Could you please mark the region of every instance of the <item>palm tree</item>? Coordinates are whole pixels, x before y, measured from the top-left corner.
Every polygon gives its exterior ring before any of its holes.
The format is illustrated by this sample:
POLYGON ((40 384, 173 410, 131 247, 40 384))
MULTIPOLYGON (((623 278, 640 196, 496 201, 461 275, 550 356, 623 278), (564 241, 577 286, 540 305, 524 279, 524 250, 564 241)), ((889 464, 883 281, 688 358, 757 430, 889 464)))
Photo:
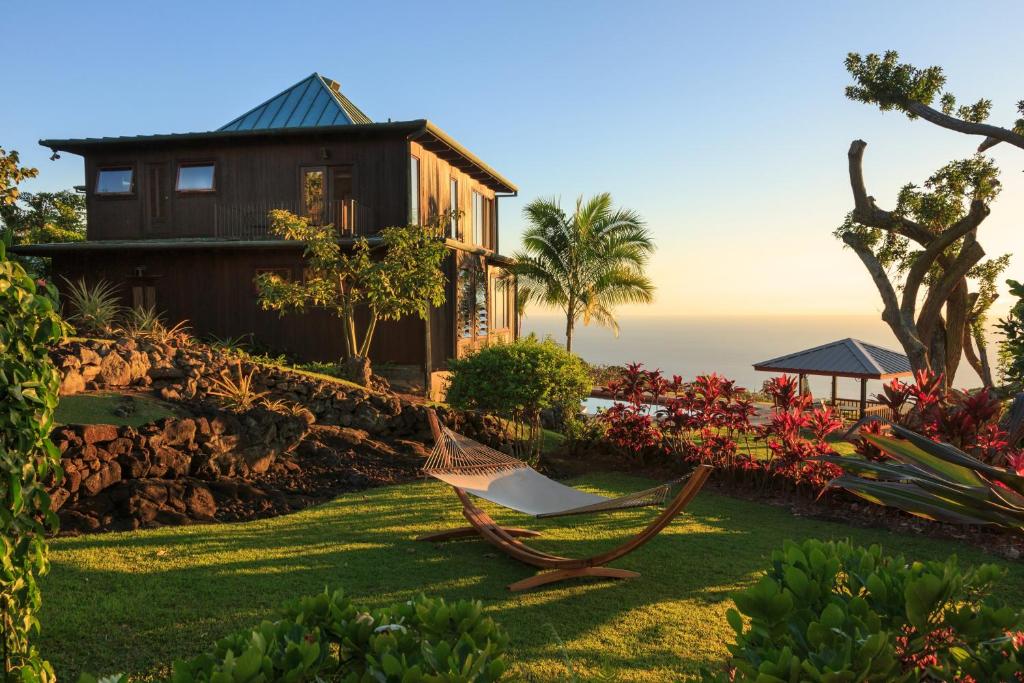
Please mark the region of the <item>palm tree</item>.
POLYGON ((523 236, 524 250, 515 255, 516 265, 512 268, 518 279, 520 300, 559 308, 566 314, 566 349, 571 352, 574 327, 579 318, 586 326, 592 321, 611 328, 618 335, 618 325, 613 315, 613 308, 619 304, 652 302, 654 287, 643 271, 654 248, 653 242, 639 215, 630 209, 613 209, 611 194, 602 193, 585 202, 579 197, 573 216, 567 216, 556 199, 536 199, 524 208, 524 212, 529 224, 523 236))

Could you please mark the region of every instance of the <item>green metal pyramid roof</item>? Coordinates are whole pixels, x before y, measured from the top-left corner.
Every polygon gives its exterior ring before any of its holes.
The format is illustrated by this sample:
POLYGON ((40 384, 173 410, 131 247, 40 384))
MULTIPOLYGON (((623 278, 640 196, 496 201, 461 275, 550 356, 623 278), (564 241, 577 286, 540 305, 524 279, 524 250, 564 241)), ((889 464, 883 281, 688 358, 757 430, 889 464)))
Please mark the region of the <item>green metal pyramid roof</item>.
POLYGON ((338 83, 317 73, 313 74, 290 87, 218 129, 222 131, 236 131, 285 128, 332 126, 351 124, 368 124, 373 122, 347 98, 342 94, 338 83))

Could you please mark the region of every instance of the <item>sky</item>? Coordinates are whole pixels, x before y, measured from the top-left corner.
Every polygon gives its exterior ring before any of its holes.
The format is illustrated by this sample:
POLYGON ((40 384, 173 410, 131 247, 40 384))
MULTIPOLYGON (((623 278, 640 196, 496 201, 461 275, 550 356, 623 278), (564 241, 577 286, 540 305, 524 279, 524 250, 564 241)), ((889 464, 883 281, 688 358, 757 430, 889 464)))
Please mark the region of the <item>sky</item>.
MULTIPOLYGON (((129 3, 4 3, 7 72, 0 107, 0 146, 21 152, 23 162, 41 169, 39 178, 24 184, 26 191, 55 190, 83 183, 81 158, 68 154, 53 162, 37 139, 212 130, 316 70, 342 83, 342 91, 375 121, 429 118, 519 186, 519 197, 500 200, 502 252, 515 252, 523 225, 521 208, 533 198, 557 196, 569 208, 578 196, 610 191, 616 203, 643 214, 658 246, 648 272, 657 287, 655 304, 624 310, 623 315, 767 315, 874 314, 880 312, 879 296, 859 260, 831 235, 851 206, 845 152, 856 137, 868 141, 864 167, 869 192, 889 208, 903 183, 920 182, 947 161, 972 155, 978 140, 845 99, 845 54, 895 49, 916 66, 942 65, 951 90, 965 103, 984 97, 994 100, 992 122, 1010 126, 1024 91, 1024 42, 1020 39, 1024 2, 986 2, 984 13, 963 2, 509 2, 317 2, 217 2, 129 3)), ((1024 151, 1000 144, 991 153, 1001 167, 1004 190, 978 235, 989 256, 1017 251, 1007 276, 1024 279, 1024 151)))

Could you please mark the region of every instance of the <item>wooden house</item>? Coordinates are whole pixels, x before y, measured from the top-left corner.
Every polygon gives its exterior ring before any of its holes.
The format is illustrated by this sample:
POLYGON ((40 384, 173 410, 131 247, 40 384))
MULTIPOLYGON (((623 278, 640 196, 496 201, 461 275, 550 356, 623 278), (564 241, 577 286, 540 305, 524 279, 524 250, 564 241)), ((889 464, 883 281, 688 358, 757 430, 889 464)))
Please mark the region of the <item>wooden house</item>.
MULTIPOLYGON (((336 360, 342 352, 337 320, 325 310, 282 317, 259 308, 253 279, 267 270, 286 278, 303 278, 302 245, 277 239, 268 232, 267 211, 279 207, 338 227, 343 246, 362 236, 371 240, 382 227, 420 222, 455 208, 463 213, 447 227, 447 301, 431 315, 431 368, 444 369, 447 360, 488 342, 516 337, 515 285, 505 269, 510 260, 499 253, 499 199, 517 194, 514 185, 428 120, 374 123, 341 93, 338 83, 315 73, 213 132, 39 141, 42 146, 83 156, 87 207, 87 242, 21 246, 19 253, 50 257, 57 280, 106 280, 118 286, 127 305, 153 307, 170 321, 187 320, 195 335, 226 338, 250 335, 261 347, 309 360, 336 360)), ((425 323, 417 317, 379 325, 370 356, 376 362, 423 366, 425 362, 425 323)))

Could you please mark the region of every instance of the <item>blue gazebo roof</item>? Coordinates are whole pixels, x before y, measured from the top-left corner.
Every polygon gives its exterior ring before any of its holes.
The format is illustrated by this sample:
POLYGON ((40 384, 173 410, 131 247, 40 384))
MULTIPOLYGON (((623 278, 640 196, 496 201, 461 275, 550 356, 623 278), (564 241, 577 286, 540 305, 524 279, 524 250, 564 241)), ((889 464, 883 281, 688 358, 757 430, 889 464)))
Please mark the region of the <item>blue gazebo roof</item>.
POLYGON ((339 83, 314 72, 314 73, 218 129, 220 131, 238 131, 268 129, 329 126, 352 124, 369 124, 373 121, 341 93, 339 83))

